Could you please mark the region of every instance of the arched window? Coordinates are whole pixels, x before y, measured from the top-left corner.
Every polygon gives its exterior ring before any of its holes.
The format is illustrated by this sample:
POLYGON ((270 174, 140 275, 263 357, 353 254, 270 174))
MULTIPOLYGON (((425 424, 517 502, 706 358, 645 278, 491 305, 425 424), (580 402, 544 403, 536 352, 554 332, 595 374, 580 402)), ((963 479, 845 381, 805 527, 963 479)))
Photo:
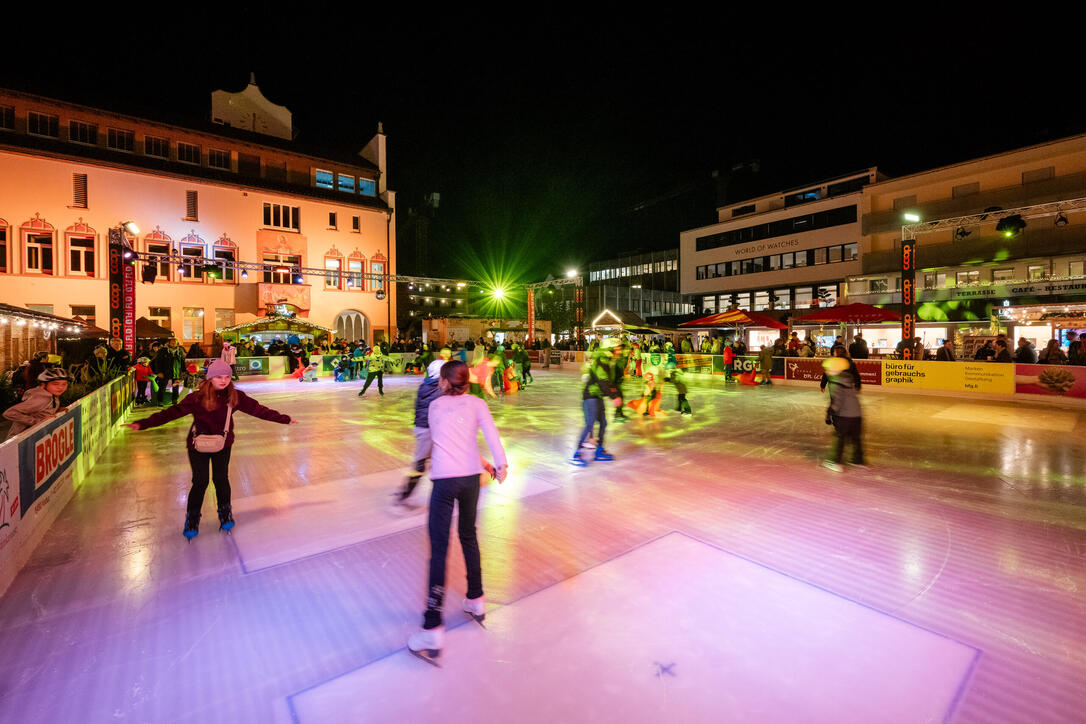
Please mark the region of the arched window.
POLYGON ((10 226, 6 220, 0 218, 0 274, 4 274, 9 273, 11 266, 11 261, 10 226))
POLYGON ((366 265, 366 257, 356 248, 349 256, 347 260, 347 286, 350 291, 364 291, 366 287, 364 276, 366 265))
POLYGON ((387 261, 386 257, 379 252, 372 257, 370 265, 370 275, 372 283, 371 289, 374 291, 380 291, 385 289, 385 280, 384 275, 388 274, 387 261))
POLYGON ((56 231, 54 227, 36 213, 34 218, 24 223, 20 228, 20 235, 23 245, 23 272, 29 274, 52 275, 56 274, 56 261, 54 252, 56 231))
POLYGON ((345 284, 343 272, 344 258, 342 253, 334 245, 324 254, 324 266, 326 270, 324 284, 324 289, 339 289, 345 284))
POLYGON ((212 258, 216 260, 220 260, 224 262, 221 279, 214 279, 208 280, 214 283, 237 284, 237 277, 233 264, 238 258, 236 245, 224 232, 213 244, 212 258))
POLYGON ((96 253, 98 237, 97 232, 79 218, 77 222, 64 231, 65 245, 68 250, 68 275, 79 277, 96 277, 96 253))
POLYGON ((169 262, 170 257, 175 253, 174 243, 171 237, 164 232, 156 225, 155 229, 144 236, 144 251, 152 257, 144 266, 153 266, 156 270, 156 275, 166 281, 173 281, 173 267, 169 262))
POLYGON ((202 237, 196 234, 192 229, 189 234, 179 240, 178 244, 182 262, 179 271, 182 282, 203 282, 203 273, 202 269, 206 255, 206 244, 202 237))

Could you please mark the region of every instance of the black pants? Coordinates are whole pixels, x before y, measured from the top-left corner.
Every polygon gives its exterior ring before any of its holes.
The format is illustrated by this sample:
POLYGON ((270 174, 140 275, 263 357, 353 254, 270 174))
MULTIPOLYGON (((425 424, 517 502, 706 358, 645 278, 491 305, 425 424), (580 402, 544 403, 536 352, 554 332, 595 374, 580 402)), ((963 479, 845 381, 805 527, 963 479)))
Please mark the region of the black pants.
POLYGON ((429 585, 423 627, 428 629, 443 625, 442 611, 444 598, 447 555, 454 502, 459 504, 458 533, 467 571, 467 598, 474 599, 483 596, 480 554, 476 533, 476 510, 480 488, 480 476, 476 474, 462 477, 434 479, 430 502, 428 527, 431 547, 431 555, 429 573, 429 585))
POLYGON ((367 375, 365 383, 360 393, 360 395, 364 394, 374 379, 375 377, 377 380, 378 388, 380 393, 383 394, 383 371, 369 371, 367 375))
POLYGON ((192 450, 188 451, 189 462, 192 469, 192 487, 188 495, 187 513, 191 516, 196 516, 200 514, 209 480, 209 464, 210 462, 211 477, 214 483, 218 507, 230 505, 231 501, 231 494, 228 476, 228 468, 231 451, 231 447, 224 447, 221 451, 214 453, 203 453, 192 450))
POLYGON ((136 402, 139 403, 149 402, 148 391, 149 381, 145 380, 137 381, 137 389, 136 402))
POLYGON ((853 463, 862 465, 864 461, 861 438, 861 429, 862 417, 838 417, 835 427, 835 445, 834 462, 838 463, 842 462, 845 442, 850 440, 853 450, 853 463))
POLYGON ((162 405, 167 386, 171 388, 172 400, 172 404, 176 405, 178 403, 181 380, 169 380, 162 378, 158 388, 156 399, 157 404, 162 405))

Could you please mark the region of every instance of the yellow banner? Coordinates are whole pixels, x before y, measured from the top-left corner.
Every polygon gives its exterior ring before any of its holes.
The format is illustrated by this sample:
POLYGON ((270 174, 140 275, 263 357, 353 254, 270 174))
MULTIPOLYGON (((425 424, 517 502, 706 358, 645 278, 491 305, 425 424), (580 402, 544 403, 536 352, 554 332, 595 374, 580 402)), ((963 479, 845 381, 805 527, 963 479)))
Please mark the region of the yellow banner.
POLYGON ((977 362, 946 362, 882 360, 882 385, 901 389, 932 390, 942 390, 991 394, 1013 394, 1015 390, 1015 365, 977 362))

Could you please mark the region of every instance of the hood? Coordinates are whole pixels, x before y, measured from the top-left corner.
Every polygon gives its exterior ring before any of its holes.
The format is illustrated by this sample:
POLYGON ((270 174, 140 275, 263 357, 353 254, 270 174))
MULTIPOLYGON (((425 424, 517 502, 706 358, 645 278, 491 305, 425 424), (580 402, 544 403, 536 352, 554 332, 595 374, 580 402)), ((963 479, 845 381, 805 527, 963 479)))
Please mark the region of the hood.
POLYGON ((52 394, 42 387, 38 386, 28 390, 23 394, 22 401, 37 400, 49 401, 53 398, 52 394))

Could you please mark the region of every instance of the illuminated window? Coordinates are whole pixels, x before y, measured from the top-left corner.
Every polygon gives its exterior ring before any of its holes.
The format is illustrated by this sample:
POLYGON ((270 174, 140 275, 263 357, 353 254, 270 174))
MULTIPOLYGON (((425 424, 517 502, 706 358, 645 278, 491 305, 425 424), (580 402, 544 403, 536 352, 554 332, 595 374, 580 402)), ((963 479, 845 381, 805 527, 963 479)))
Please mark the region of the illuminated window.
POLYGON ((379 291, 384 289, 384 280, 383 275, 385 271, 385 265, 383 261, 379 262, 375 261, 371 263, 371 271, 374 291, 379 291))
POLYGON ((348 288, 354 291, 363 291, 365 288, 364 274, 365 264, 365 258, 356 252, 351 254, 348 260, 348 288))
POLYGON ((317 169, 314 174, 314 183, 317 188, 334 189, 334 176, 333 172, 317 169))
POLYGON ((149 307, 148 319, 158 325, 168 329, 172 329, 171 312, 171 307, 149 307))
POLYGON ((216 330, 222 330, 234 326, 235 322, 235 311, 231 308, 216 308, 215 313, 215 326, 216 330))
POLYGON ((294 284, 293 269, 301 266, 301 257, 297 255, 287 255, 272 253, 265 253, 262 258, 265 265, 262 280, 266 283, 294 284))
POLYGON ((326 289, 340 289, 343 260, 341 257, 325 256, 325 269, 326 269, 324 285, 326 289))
POLYGON ((69 253, 69 274, 91 277, 95 277, 95 244, 93 238, 83 237, 68 237, 69 253))
POLYGON ((376 196, 376 187, 374 181, 367 179, 359 178, 358 181, 359 193, 370 196, 376 196))
POLYGON ((200 283, 203 279, 203 268, 204 247, 190 244, 182 243, 181 248, 182 265, 183 273, 182 280, 191 282, 195 281, 200 283))
POLYGON ((54 274, 53 243, 53 235, 29 234, 26 238, 26 273, 32 273, 50 275, 54 274))
POLYGON ((202 341, 204 336, 204 308, 185 307, 183 310, 183 338, 187 341, 202 341))
POLYGON ((1027 278, 1031 281, 1043 279, 1048 276, 1048 270, 1047 265, 1029 265, 1027 269, 1027 278))
POLYGON ((1014 268, 1006 268, 1004 269, 997 269, 993 270, 993 281, 996 282, 1014 280, 1014 268))
POLYGON ((343 192, 354 193, 355 191, 355 178, 352 176, 340 174, 337 179, 338 181, 338 190, 343 192))
POLYGON ((979 270, 971 270, 973 271, 956 272, 956 284, 959 286, 967 284, 976 284, 979 280, 979 270))
MULTIPOLYGON (((1080 261, 1069 262, 1069 276, 1074 277, 1083 276, 1086 271, 1086 262, 1080 261)), ((2 233, 1 229, 0 233, 2 233)))
POLYGON ((215 260, 224 262, 220 279, 211 279, 212 283, 224 283, 231 284, 235 282, 235 270, 233 267, 233 262, 237 261, 237 248, 233 241, 224 235, 214 242, 212 256, 215 260))

